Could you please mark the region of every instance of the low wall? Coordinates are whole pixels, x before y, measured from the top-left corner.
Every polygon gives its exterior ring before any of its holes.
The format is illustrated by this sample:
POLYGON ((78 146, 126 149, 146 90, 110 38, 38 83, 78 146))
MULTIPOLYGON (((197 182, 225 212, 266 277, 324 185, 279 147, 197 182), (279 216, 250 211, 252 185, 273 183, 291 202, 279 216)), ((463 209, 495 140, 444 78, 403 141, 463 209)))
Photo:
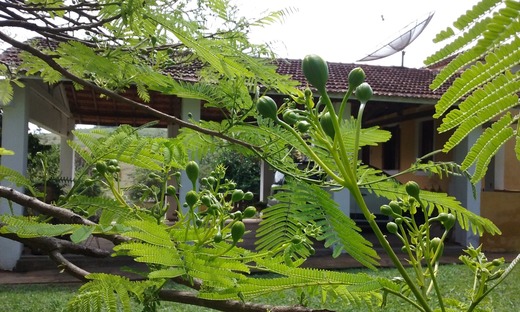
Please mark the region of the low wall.
POLYGON ((494 236, 487 234, 482 235, 481 242, 485 251, 494 252, 520 252, 520 192, 481 192, 481 216, 488 218, 502 231, 502 235, 496 235, 494 236))

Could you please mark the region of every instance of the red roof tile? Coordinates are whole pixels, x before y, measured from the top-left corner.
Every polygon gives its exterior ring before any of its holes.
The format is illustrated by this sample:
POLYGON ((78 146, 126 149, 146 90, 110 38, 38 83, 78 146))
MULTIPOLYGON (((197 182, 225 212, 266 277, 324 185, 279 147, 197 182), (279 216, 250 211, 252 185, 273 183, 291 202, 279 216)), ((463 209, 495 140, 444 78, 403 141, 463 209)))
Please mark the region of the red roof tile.
MULTIPOLYGON (((348 81, 348 75, 351 70, 356 67, 361 67, 365 72, 367 77, 366 80, 372 87, 375 95, 387 97, 402 97, 420 99, 438 99, 446 89, 442 88, 434 92, 429 89, 429 85, 434 78, 437 72, 433 70, 424 68, 419 69, 393 66, 378 66, 362 64, 342 63, 329 62, 329 79, 327 83, 327 91, 333 92, 343 93, 347 91, 348 81)), ((276 62, 278 66, 278 73, 291 75, 293 79, 300 81, 304 87, 307 83, 301 70, 302 60, 288 59, 278 59, 276 62)))
MULTIPOLYGON (((327 88, 329 92, 336 93, 345 93, 347 88, 348 73, 354 68, 360 66, 365 72, 367 77, 367 81, 372 87, 375 96, 417 99, 439 99, 442 94, 445 90, 446 86, 434 92, 429 89, 429 85, 432 81, 437 71, 432 69, 424 68, 419 69, 402 67, 388 66, 378 66, 362 64, 344 63, 328 62, 330 78, 327 83, 327 88)), ((294 59, 277 59, 273 62, 278 65, 278 71, 280 74, 289 75, 294 79, 300 82, 302 87, 308 85, 302 73, 301 66, 302 60, 294 59)), ((177 79, 187 81, 196 81, 198 78, 197 73, 201 68, 200 63, 191 66, 182 65, 171 67, 164 71, 170 74, 177 79)), ((12 47, 7 49, 0 54, 0 61, 10 65, 15 66, 20 64, 19 53, 18 49, 12 47)))

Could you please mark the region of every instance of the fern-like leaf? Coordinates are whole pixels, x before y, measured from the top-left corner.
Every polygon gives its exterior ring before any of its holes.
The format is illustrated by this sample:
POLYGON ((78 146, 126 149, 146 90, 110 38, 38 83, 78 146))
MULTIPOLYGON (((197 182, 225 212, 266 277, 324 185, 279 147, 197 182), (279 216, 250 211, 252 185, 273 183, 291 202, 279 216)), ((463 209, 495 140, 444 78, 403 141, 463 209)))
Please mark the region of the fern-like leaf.
MULTIPOLYGON (((505 142, 513 138, 512 132, 501 125, 496 125, 498 119, 518 105, 518 93, 520 93, 520 74, 513 70, 520 58, 520 40, 518 36, 520 29, 520 6, 517 1, 503 0, 482 0, 458 19, 453 25, 464 32, 456 36, 450 28, 440 33, 435 40, 440 41, 449 38, 454 38, 450 43, 427 59, 426 64, 432 64, 459 53, 448 65, 443 68, 431 84, 431 89, 437 89, 450 78, 459 76, 443 95, 436 105, 436 112, 434 116, 438 118, 445 114, 450 108, 460 103, 458 107, 446 114, 438 131, 442 132, 456 128, 443 150, 448 151, 458 144, 476 128, 487 123, 491 123, 491 130, 484 132, 481 137, 482 141, 485 135, 488 139, 492 131, 494 141, 490 142, 482 153, 473 149, 464 161, 465 166, 476 162, 476 168, 471 180, 474 184, 484 176, 490 159, 505 142), (499 135, 497 128, 503 130, 499 135)), ((516 146, 520 146, 519 137, 516 136, 516 146)), ((516 111, 513 121, 520 118, 516 111)), ((517 153, 518 158, 520 161, 520 153, 517 153)))
POLYGON ((365 304, 370 308, 374 308, 376 304, 373 300, 375 292, 382 289, 382 285, 392 285, 391 288, 399 287, 387 279, 383 283, 376 279, 366 274, 362 273, 355 274, 314 269, 288 267, 275 260, 262 259, 257 261, 257 267, 280 275, 280 277, 268 278, 264 278, 256 276, 245 278, 240 280, 231 287, 210 291, 202 291, 198 296, 214 300, 220 300, 244 298, 251 298, 266 294, 293 289, 297 289, 310 292, 317 287, 321 288, 325 292, 333 292, 345 299, 348 302, 355 305, 365 304))
MULTIPOLYGON (((502 233, 491 221, 476 214, 463 207, 459 201, 455 198, 446 194, 421 190, 421 199, 426 207, 429 215, 436 211, 439 213, 444 212, 450 212, 455 215, 461 227, 466 230, 470 230, 474 233, 481 235, 485 232, 493 235, 502 233)), ((360 186, 369 192, 378 196, 386 198, 390 201, 408 197, 404 186, 395 180, 387 178, 383 180, 381 171, 370 167, 365 167, 360 173, 364 179, 360 186)))
POLYGON ((317 186, 304 183, 290 182, 281 187, 275 198, 279 203, 268 208, 263 211, 263 219, 257 234, 258 239, 256 243, 259 250, 270 250, 290 241, 294 236, 301 235, 301 226, 313 225, 320 229, 321 233, 316 239, 324 240, 326 248, 332 246, 334 258, 344 250, 358 261, 367 267, 374 268, 377 264, 378 254, 371 248, 372 244, 360 234, 360 229, 356 226, 355 222, 339 210, 338 204, 332 199, 330 194, 317 186))
POLYGON ((90 281, 81 287, 78 294, 69 301, 67 305, 67 311, 74 312, 84 312, 120 311, 131 312, 131 297, 136 298, 142 303, 145 299, 145 295, 148 289, 154 289, 158 287, 160 282, 151 280, 139 281, 131 281, 127 278, 120 276, 101 273, 97 273, 86 276, 90 281))
POLYGON ((0 223, 5 224, 0 229, 0 233, 13 233, 22 238, 49 237, 59 236, 72 233, 79 228, 85 227, 81 225, 67 224, 56 224, 42 223, 35 220, 30 217, 18 216, 0 215, 0 223))
POLYGON ((125 236, 133 238, 138 239, 146 243, 167 248, 173 248, 173 243, 167 230, 169 228, 163 224, 157 224, 152 218, 147 220, 132 220, 125 222, 126 227, 127 226, 131 228, 123 233, 125 236))
POLYGON ((490 162, 492 157, 493 157, 501 146, 511 138, 514 137, 514 131, 511 126, 513 122, 512 116, 508 113, 492 125, 492 127, 487 128, 471 148, 466 157, 462 163, 462 169, 468 169, 472 164, 476 164, 475 171, 472 177, 471 181, 475 183, 482 179, 485 174, 486 169, 490 162))

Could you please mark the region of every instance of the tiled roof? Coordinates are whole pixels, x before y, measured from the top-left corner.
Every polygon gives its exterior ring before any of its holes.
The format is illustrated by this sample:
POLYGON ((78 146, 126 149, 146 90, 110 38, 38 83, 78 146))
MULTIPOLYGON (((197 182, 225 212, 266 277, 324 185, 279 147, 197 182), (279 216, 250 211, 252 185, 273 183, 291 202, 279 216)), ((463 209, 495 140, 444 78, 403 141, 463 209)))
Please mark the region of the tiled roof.
MULTIPOLYGON (((429 89, 429 85, 432 81, 437 71, 433 69, 425 68, 411 68, 391 66, 380 66, 361 64, 328 62, 330 76, 327 86, 328 91, 334 93, 346 93, 348 74, 354 67, 360 66, 364 70, 367 76, 367 81, 372 87, 376 96, 418 99, 439 99, 446 88, 441 88, 434 92, 429 89)), ((300 81, 302 86, 306 86, 307 83, 301 70, 302 60, 294 59, 277 59, 273 62, 278 65, 278 72, 281 74, 289 75, 294 79, 300 81)), ((195 81, 198 79, 197 72, 201 69, 200 63, 191 66, 181 65, 168 68, 165 71, 177 79, 187 81, 195 81)), ((0 54, 0 61, 6 64, 17 66, 20 62, 19 55, 19 50, 12 47, 7 49, 0 54)), ((53 42, 41 40, 37 44, 44 44, 52 46, 53 42)))
MULTIPOLYGON (((366 80, 372 87, 375 95, 385 97, 401 97, 417 99, 438 99, 446 89, 442 88, 434 92, 429 89, 429 85, 435 77, 437 71, 423 68, 419 69, 393 66, 379 66, 362 64, 342 63, 329 62, 329 79, 327 83, 327 91, 342 93, 346 92, 348 84, 348 75, 351 70, 356 67, 361 67, 365 72, 367 77, 366 80)), ((302 60, 290 59, 277 59, 278 73, 291 75, 293 79, 300 81, 303 86, 307 84, 301 69, 302 60)))
MULTIPOLYGON (((440 96, 444 89, 433 92, 428 87, 437 72, 431 69, 414 69, 410 68, 339 63, 328 63, 330 76, 327 86, 328 90, 332 97, 342 97, 347 88, 348 73, 355 67, 360 66, 365 72, 375 94, 370 106, 365 109, 364 118, 367 125, 378 122, 382 116, 391 116, 410 108, 420 103, 433 104, 440 96)), ((136 126, 156 119, 157 117, 144 112, 137 113, 135 107, 103 97, 88 89, 76 90, 71 83, 66 81, 64 84, 72 115, 77 123, 95 124, 100 125, 128 124, 136 126)), ((308 86, 301 69, 302 60, 290 59, 274 59, 280 74, 289 75, 300 83, 301 88, 308 86)), ((195 81, 199 79, 198 73, 202 66, 200 62, 188 64, 181 64, 167 68, 165 72, 171 75, 176 79, 187 81, 195 81)), ((179 108, 180 98, 153 93, 150 106, 160 111, 176 116, 180 116, 179 108)), ((0 62, 13 67, 20 65, 19 50, 15 48, 9 48, 0 53, 0 62)), ((220 110, 206 106, 201 112, 203 120, 221 120, 223 116, 220 110)), ((37 39, 36 44, 55 48, 55 42, 37 39)), ((134 100, 139 101, 136 91, 133 87, 124 94, 134 100)), ((283 100, 280 95, 272 95, 279 101, 283 100)), ((353 113, 357 108, 353 102, 353 113)), ((431 116, 432 112, 422 112, 431 116)))

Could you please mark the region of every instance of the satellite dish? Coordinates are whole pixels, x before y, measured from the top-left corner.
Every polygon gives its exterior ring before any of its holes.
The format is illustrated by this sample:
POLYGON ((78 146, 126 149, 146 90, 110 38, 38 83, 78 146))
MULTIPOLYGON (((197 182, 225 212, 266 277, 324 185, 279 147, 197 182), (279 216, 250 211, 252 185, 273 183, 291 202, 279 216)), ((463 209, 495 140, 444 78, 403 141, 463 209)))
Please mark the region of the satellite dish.
POLYGON ((431 11, 425 19, 419 19, 411 23, 406 26, 399 32, 400 34, 397 38, 382 46, 362 59, 357 60, 360 61, 370 61, 380 59, 394 54, 402 50, 402 62, 401 66, 404 66, 404 56, 405 52, 404 49, 416 39, 422 32, 426 27, 432 18, 435 12, 431 11))

